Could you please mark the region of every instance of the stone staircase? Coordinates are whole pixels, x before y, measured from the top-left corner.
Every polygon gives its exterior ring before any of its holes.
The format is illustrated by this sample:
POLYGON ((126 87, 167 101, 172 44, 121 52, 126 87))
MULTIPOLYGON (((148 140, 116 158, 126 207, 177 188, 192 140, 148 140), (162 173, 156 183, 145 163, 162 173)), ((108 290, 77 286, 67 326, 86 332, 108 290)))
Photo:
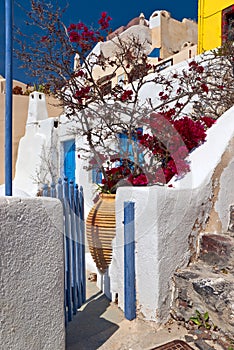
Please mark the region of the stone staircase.
POLYGON ((171 313, 174 318, 180 321, 185 321, 188 325, 190 317, 196 316, 196 309, 203 315, 207 311, 209 315, 209 323, 213 329, 214 325, 229 337, 234 338, 234 238, 226 234, 204 234, 200 240, 200 250, 199 259, 191 264, 185 269, 177 271, 174 276, 175 290, 171 313))

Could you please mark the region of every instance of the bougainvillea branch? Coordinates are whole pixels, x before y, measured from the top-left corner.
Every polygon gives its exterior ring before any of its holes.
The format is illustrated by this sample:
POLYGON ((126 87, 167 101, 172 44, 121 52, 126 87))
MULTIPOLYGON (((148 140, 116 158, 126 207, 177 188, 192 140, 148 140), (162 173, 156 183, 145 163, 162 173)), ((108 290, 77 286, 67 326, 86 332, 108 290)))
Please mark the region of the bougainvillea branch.
POLYGON ((31 0, 32 9, 28 14, 30 25, 36 27, 34 37, 29 44, 25 33, 18 32, 17 40, 19 48, 16 52, 23 64, 40 82, 50 87, 50 91, 57 97, 64 109, 65 116, 77 122, 73 132, 84 138, 84 146, 79 148, 79 158, 88 160, 87 169, 93 168, 93 159, 103 174, 103 182, 101 186, 105 191, 115 191, 118 181, 123 180, 133 185, 142 185, 158 183, 167 183, 174 175, 182 176, 190 170, 187 161, 188 153, 205 141, 206 131, 222 113, 234 104, 233 45, 204 55, 196 60, 189 60, 186 68, 162 72, 158 72, 157 66, 150 64, 148 57, 149 43, 134 35, 127 37, 118 35, 111 39, 112 53, 108 55, 103 48, 105 43, 105 37, 111 32, 110 25, 111 17, 105 12, 101 13, 96 29, 80 21, 68 25, 62 22, 63 10, 45 1, 31 0), (123 73, 125 77, 121 84, 110 84, 111 80, 118 72, 123 73), (151 92, 146 98, 142 98, 142 90, 151 92), (139 131, 140 126, 144 129, 143 133, 139 131))

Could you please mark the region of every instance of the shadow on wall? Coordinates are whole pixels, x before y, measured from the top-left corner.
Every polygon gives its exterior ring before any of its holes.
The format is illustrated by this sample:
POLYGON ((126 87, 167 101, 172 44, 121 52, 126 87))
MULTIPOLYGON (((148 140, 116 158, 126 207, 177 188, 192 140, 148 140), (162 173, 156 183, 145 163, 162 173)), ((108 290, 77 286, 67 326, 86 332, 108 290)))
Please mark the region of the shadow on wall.
POLYGON ((78 349, 83 350, 87 349, 92 350, 96 350, 103 344, 118 330, 119 326, 116 324, 106 320, 102 315, 106 310, 110 304, 110 301, 100 292, 93 296, 93 299, 85 307, 81 312, 80 310, 76 316, 75 314, 73 321, 68 324, 66 338, 66 350, 73 350, 78 349))

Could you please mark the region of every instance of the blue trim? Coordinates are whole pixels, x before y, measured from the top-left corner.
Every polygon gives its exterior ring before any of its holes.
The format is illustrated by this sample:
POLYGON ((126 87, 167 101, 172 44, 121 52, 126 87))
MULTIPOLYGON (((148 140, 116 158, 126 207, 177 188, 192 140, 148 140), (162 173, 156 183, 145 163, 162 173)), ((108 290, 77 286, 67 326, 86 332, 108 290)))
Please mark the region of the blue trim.
POLYGON ((156 57, 160 57, 160 48, 154 48, 151 52, 148 57, 153 57, 151 58, 156 57))
POLYGON ((13 53, 12 55, 13 49, 13 41, 12 36, 13 38, 12 32, 13 32, 12 28, 13 20, 13 0, 5 0, 5 19, 6 23, 5 44, 6 49, 5 54, 5 72, 6 86, 5 109, 5 196, 12 196, 12 73, 13 53))

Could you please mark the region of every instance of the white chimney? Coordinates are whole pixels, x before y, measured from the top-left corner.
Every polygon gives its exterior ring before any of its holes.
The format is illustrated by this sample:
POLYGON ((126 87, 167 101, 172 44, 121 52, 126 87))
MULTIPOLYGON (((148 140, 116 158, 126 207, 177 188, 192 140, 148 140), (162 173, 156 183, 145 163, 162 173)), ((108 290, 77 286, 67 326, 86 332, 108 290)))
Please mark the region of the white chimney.
POLYGON ((27 121, 27 125, 33 123, 35 123, 42 120, 48 119, 48 113, 46 103, 45 94, 40 92, 35 91, 30 94, 29 99, 28 116, 27 121))

